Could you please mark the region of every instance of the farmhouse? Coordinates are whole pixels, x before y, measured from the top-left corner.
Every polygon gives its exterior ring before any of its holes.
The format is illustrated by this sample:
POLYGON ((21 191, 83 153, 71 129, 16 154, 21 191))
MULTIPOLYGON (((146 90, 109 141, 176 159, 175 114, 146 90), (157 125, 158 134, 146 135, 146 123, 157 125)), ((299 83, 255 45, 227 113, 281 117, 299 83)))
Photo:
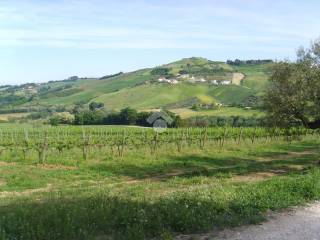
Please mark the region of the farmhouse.
POLYGON ((173 84, 177 84, 180 82, 176 79, 168 79, 164 77, 160 77, 158 80, 158 82, 165 83, 173 84))
POLYGON ((165 82, 167 79, 164 77, 160 77, 158 80, 158 82, 165 82))
POLYGON ((231 83, 231 81, 229 80, 223 80, 222 82, 221 80, 221 85, 230 85, 231 83))
POLYGON ((175 79, 171 79, 170 82, 172 84, 178 84, 179 82, 179 81, 175 79))
POLYGON ((211 84, 216 85, 230 85, 231 83, 231 81, 229 80, 213 80, 212 79, 211 84))
POLYGON ((179 79, 186 79, 190 78, 190 75, 188 74, 183 74, 176 77, 179 79))
POLYGON ((217 80, 213 80, 210 82, 214 85, 218 85, 219 83, 219 81, 217 80))

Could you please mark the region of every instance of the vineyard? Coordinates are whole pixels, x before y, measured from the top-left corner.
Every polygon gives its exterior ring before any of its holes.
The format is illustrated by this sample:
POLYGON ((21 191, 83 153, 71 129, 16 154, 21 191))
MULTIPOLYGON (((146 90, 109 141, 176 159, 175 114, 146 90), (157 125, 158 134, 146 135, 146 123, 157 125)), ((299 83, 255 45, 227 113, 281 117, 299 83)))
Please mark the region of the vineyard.
POLYGON ((200 149, 211 148, 223 149, 228 143, 243 144, 241 143, 271 142, 283 140, 290 142, 294 140, 298 140, 307 135, 316 135, 320 132, 302 128, 283 129, 277 128, 194 128, 169 129, 161 134, 149 128, 132 128, 110 127, 54 127, 50 128, 4 128, 0 129, 0 154, 7 152, 13 153, 20 156, 25 159, 32 155, 37 154, 39 163, 45 163, 46 159, 49 155, 56 156, 62 156, 69 151, 81 152, 81 158, 87 161, 92 153, 96 153, 117 158, 122 158, 127 152, 134 151, 143 151, 155 154, 162 150, 167 150, 181 152, 185 148, 195 147, 200 149))
POLYGON ((173 239, 175 233, 190 233, 211 231, 213 226, 220 228, 260 222, 268 209, 277 210, 319 199, 320 195, 319 183, 320 175, 318 164, 320 151, 319 131, 302 128, 281 129, 277 128, 192 128, 168 129, 164 132, 159 133, 150 128, 101 126, 80 127, 70 126, 51 127, 47 126, 17 125, 0 125, 0 240, 15 239, 120 239, 173 239))

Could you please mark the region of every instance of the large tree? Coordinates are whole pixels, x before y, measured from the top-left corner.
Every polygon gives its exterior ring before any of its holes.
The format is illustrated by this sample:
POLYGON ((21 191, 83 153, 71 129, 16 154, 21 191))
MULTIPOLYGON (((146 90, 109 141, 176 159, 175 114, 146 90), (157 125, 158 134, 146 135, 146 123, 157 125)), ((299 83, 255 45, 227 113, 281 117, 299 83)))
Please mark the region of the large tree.
POLYGON ((305 126, 311 128, 320 128, 320 39, 311 43, 311 47, 307 49, 300 48, 297 53, 297 61, 293 62, 280 62, 275 64, 273 68, 272 75, 270 79, 270 85, 265 97, 265 104, 269 113, 270 118, 274 124, 281 125, 287 125, 294 122, 300 122, 305 126))

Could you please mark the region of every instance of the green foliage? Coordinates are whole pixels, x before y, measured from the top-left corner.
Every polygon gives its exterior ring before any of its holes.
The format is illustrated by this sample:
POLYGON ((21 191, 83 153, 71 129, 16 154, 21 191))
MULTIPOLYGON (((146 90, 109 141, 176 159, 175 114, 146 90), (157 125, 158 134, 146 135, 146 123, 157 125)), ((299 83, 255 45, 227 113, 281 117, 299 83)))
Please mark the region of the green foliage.
POLYGON ((50 117, 49 120, 49 124, 53 126, 56 126, 60 124, 73 124, 75 119, 74 115, 73 115, 68 112, 64 112, 62 113, 57 113, 50 117))
POLYGON ((119 73, 108 75, 101 77, 100 80, 103 80, 115 77, 119 76, 123 74, 123 72, 119 72, 119 73))
POLYGON ((57 116, 52 116, 51 118, 50 116, 49 123, 51 126, 58 126, 60 122, 59 121, 59 117, 57 116))
POLYGON ((151 72, 152 75, 158 75, 167 76, 169 74, 170 70, 169 68, 165 68, 160 67, 153 69, 151 72))
POLYGON ((94 111, 86 110, 76 114, 75 117, 74 123, 77 125, 92 125, 101 124, 104 117, 104 113, 101 111, 94 111))
POLYGON ((101 103, 95 102, 94 101, 90 103, 89 106, 89 110, 94 111, 96 110, 104 107, 104 103, 101 103))
POLYGON ((275 124, 280 126, 298 123, 302 123, 305 127, 316 128, 320 128, 320 64, 319 41, 313 44, 309 50, 300 50, 298 57, 299 57, 298 61, 294 63, 284 62, 279 63, 274 66, 272 75, 270 79, 270 86, 264 100, 270 115, 270 120, 275 124))
MULTIPOLYGON (((135 109, 127 107, 128 108, 124 108, 119 112, 106 112, 100 109, 103 104, 99 103, 93 102, 89 105, 89 110, 84 110, 79 107, 72 110, 75 115, 74 124, 77 125, 133 125, 149 127, 153 124, 148 123, 147 119, 154 113, 152 112, 139 112, 135 109)), ((167 127, 178 127, 182 125, 182 121, 180 117, 173 113, 168 111, 164 111, 169 115, 173 122, 167 127)), ((68 122, 69 124, 72 122, 68 122)))
POLYGON ((251 65, 266 64, 273 63, 273 60, 268 59, 262 60, 241 60, 237 59, 233 61, 228 59, 226 63, 230 65, 238 66, 243 65, 251 65))
POLYGON ((138 114, 136 110, 128 107, 121 110, 119 115, 121 123, 124 125, 135 125, 138 117, 138 114))

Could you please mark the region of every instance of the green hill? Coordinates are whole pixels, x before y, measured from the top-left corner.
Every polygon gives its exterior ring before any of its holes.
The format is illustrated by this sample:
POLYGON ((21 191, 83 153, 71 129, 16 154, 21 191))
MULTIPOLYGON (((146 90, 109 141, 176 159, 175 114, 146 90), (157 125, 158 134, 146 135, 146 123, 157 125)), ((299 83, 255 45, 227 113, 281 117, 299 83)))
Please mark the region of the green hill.
POLYGON ((116 110, 127 106, 142 110, 158 108, 190 108, 195 105, 244 106, 255 104, 258 98, 263 92, 266 86, 269 73, 269 68, 272 63, 248 64, 243 64, 236 66, 222 62, 211 61, 203 58, 188 58, 153 68, 140 70, 128 73, 120 73, 99 79, 95 78, 78 78, 74 77, 63 81, 58 81, 41 84, 26 84, 19 86, 8 86, 0 87, 0 110, 42 107, 52 107, 63 106, 71 108, 76 104, 86 105, 93 101, 99 102, 103 102, 107 108, 116 110), (245 78, 236 80, 235 76, 242 76, 245 78), (164 79, 172 82, 161 82, 160 78, 164 79), (224 80, 227 84, 223 85, 224 80))

